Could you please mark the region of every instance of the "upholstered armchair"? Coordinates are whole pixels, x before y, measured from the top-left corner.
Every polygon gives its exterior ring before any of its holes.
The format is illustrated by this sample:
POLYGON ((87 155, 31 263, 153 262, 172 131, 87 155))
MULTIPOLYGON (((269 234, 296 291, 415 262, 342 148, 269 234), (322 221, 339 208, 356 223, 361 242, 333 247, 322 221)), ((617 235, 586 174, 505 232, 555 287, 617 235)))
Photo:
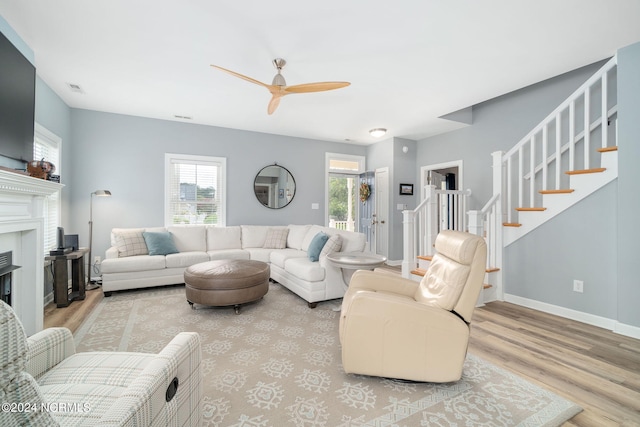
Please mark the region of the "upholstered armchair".
POLYGON ((96 352, 76 353, 72 335, 67 328, 49 328, 27 338, 21 325, 11 307, 0 301, 0 362, 2 369, 0 377, 0 394, 2 405, 0 413, 0 426, 17 426, 199 426, 201 422, 201 379, 200 368, 201 353, 199 334, 189 332, 180 333, 158 354, 115 352, 96 352))
POLYGON ((419 283, 393 274, 371 271, 357 271, 352 278, 342 304, 339 333, 342 346, 342 361, 345 372, 375 376, 429 382, 447 382, 460 380, 468 345, 471 317, 482 286, 486 267, 486 244, 482 238, 468 233, 453 231, 443 231, 437 236, 435 244, 436 252, 424 277, 419 283))

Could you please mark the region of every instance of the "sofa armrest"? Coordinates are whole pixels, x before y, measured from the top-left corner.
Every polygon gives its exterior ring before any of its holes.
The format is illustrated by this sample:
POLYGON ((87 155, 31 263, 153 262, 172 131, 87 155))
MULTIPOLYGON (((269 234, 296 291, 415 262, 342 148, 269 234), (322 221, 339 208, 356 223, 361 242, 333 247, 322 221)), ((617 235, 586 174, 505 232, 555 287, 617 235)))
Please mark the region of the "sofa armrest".
POLYGON ((105 259, 114 259, 119 257, 119 252, 117 248, 115 247, 111 247, 107 249, 105 255, 105 259))
POLYGON ((46 329, 35 334, 27 339, 28 345, 28 360, 26 369, 36 380, 45 373, 68 357, 75 353, 75 345, 72 334, 69 329, 60 327, 55 327, 46 329))
POLYGON ((127 388, 118 398, 113 405, 96 425, 115 425, 126 426, 155 425, 161 421, 165 425, 196 426, 201 425, 201 346, 199 334, 194 332, 181 332, 170 342, 127 388), (175 396, 167 402, 167 391, 174 378, 178 378, 178 387, 175 396))

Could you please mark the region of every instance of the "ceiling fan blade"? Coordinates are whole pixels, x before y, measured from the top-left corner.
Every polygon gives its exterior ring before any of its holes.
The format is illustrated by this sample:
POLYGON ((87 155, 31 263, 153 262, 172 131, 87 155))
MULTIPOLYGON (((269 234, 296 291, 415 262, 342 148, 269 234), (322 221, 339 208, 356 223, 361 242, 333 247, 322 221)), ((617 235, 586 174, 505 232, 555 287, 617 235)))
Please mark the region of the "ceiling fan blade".
POLYGON ((271 115, 277 108, 279 106, 280 100, 282 96, 281 96, 274 94, 268 105, 268 114, 271 115))
POLYGON ((233 71, 215 65, 211 65, 211 67, 212 67, 227 73, 242 79, 253 83, 264 87, 269 88, 269 85, 249 77, 233 71))
POLYGON ((283 90, 288 93, 307 93, 314 92, 327 91, 342 88, 350 85, 350 82, 320 82, 316 83, 310 83, 291 86, 288 86, 283 90))

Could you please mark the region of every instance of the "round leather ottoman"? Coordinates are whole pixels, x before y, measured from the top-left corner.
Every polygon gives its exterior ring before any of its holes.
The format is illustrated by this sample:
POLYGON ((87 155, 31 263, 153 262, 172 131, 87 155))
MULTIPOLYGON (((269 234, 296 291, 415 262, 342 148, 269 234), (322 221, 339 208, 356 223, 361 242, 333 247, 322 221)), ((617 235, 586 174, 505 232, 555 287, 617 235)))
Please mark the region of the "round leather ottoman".
POLYGON ((210 306, 234 306, 237 315, 241 304, 255 301, 260 299, 268 292, 270 272, 269 264, 259 261, 251 260, 217 260, 196 264, 187 268, 184 273, 187 302, 194 308, 194 303, 210 306))

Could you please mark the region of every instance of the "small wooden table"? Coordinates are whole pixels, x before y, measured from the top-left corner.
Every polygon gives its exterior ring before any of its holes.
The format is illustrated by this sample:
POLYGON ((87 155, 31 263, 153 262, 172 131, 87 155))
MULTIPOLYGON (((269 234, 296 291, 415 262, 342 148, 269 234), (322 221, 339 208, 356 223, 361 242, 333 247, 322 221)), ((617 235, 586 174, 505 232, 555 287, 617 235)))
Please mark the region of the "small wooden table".
POLYGON ((75 251, 60 255, 45 256, 45 259, 53 262, 54 274, 54 301, 58 308, 69 306, 73 300, 85 300, 85 289, 86 283, 84 261, 84 257, 88 250, 87 248, 81 248, 75 251), (69 292, 68 285, 69 274, 68 265, 69 260, 71 263, 72 277, 71 275, 72 285, 71 292, 69 292))
POLYGON ((368 270, 372 270, 388 261, 386 257, 372 253, 360 252, 334 252, 326 256, 328 260, 338 267, 342 269, 343 278, 346 284, 348 285, 354 272, 359 269, 368 270))

